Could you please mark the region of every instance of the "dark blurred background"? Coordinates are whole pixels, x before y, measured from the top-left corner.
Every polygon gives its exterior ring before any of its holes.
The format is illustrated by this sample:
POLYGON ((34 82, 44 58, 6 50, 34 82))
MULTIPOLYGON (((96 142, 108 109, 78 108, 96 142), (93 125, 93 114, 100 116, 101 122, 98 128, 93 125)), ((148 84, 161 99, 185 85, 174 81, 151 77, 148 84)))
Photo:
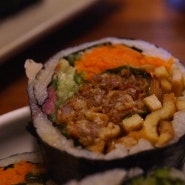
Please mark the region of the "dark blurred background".
MULTIPOLYGON (((182 2, 173 0, 99 0, 99 1, 73 15, 51 30, 46 34, 42 35, 33 42, 22 48, 17 50, 16 52, 0 62, 0 115, 23 106, 27 106, 29 103, 27 96, 27 79, 24 70, 24 63, 27 58, 31 58, 36 61, 44 63, 49 58, 57 52, 65 48, 74 46, 86 42, 110 36, 139 39, 145 40, 151 42, 168 50, 185 64, 185 54, 184 50, 185 46, 185 11, 184 0, 182 2)), ((2 21, 8 21, 8 18, 0 20, 0 30, 2 21)), ((4 36, 0 35, 0 39, 4 36)))

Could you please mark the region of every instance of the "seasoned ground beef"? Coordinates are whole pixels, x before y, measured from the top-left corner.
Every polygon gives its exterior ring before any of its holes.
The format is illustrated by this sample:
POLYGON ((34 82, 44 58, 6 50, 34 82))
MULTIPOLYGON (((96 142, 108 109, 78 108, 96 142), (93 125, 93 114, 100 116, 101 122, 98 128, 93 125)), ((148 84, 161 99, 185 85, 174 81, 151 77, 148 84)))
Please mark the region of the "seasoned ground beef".
POLYGON ((143 98, 147 95, 149 88, 150 83, 149 76, 147 77, 141 74, 134 74, 130 69, 124 68, 117 73, 109 73, 109 72, 96 75, 89 80, 88 83, 82 84, 79 88, 79 92, 73 96, 71 100, 66 103, 59 108, 57 114, 57 122, 63 126, 63 132, 67 133, 68 136, 73 138, 77 140, 85 147, 91 150, 99 152, 105 152, 106 149, 109 142, 116 138, 122 137, 125 134, 120 125, 121 121, 127 116, 132 114, 137 113, 141 114, 145 112, 145 107, 143 102, 143 98))

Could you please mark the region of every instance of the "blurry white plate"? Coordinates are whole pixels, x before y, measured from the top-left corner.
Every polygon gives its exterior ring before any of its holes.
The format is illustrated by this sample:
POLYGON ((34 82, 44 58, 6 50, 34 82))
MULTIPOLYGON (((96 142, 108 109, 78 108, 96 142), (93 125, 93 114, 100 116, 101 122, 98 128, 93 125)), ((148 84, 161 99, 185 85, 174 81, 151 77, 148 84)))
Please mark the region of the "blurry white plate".
POLYGON ((36 140, 25 128, 27 124, 31 119, 30 111, 29 107, 25 107, 18 109, 0 116, 0 159, 11 156, 17 154, 28 152, 32 152, 39 151, 39 147, 36 140))
POLYGON ((26 9, 16 15, 15 16, 0 22, 0 64, 6 60, 20 51, 27 46, 35 41, 41 37, 45 35, 65 21, 79 12, 83 10, 97 1, 98 0, 44 0, 40 3, 37 3, 29 8, 26 9))

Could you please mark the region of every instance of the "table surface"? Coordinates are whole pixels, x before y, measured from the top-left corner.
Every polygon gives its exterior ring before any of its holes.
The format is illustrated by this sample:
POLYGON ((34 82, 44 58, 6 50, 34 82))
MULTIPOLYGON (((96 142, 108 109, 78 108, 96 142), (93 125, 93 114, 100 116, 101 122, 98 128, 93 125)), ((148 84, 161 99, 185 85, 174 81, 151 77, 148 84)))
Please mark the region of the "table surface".
POLYGON ((31 58, 39 62, 43 62, 45 61, 57 52, 65 48, 77 45, 81 43, 91 41, 110 36, 133 38, 145 40, 153 43, 166 49, 171 52, 174 56, 178 58, 185 64, 185 13, 178 9, 172 6, 165 0, 102 0, 90 8, 66 23, 58 27, 45 37, 40 39, 20 53, 0 65, 0 115, 21 107, 29 105, 29 102, 27 92, 27 79, 24 70, 24 63, 27 58, 31 58))

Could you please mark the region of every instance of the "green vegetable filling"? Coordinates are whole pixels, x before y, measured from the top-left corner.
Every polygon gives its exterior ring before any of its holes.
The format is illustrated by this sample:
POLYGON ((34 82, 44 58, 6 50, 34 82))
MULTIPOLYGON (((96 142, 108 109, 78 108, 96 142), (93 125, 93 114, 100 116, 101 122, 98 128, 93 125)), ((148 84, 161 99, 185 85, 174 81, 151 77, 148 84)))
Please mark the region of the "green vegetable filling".
POLYGON ((146 175, 147 176, 140 176, 133 178, 129 180, 125 183, 122 184, 124 185, 183 185, 185 184, 184 179, 184 174, 181 174, 183 173, 174 169, 162 168, 164 169, 158 169, 155 171, 146 175))
POLYGON ((77 73, 75 68, 69 65, 68 61, 63 59, 64 60, 60 60, 58 65, 58 69, 56 73, 54 75, 52 84, 57 94, 57 106, 61 105, 68 101, 74 94, 78 92, 79 85, 80 85, 83 80, 83 76, 78 74, 77 73))

